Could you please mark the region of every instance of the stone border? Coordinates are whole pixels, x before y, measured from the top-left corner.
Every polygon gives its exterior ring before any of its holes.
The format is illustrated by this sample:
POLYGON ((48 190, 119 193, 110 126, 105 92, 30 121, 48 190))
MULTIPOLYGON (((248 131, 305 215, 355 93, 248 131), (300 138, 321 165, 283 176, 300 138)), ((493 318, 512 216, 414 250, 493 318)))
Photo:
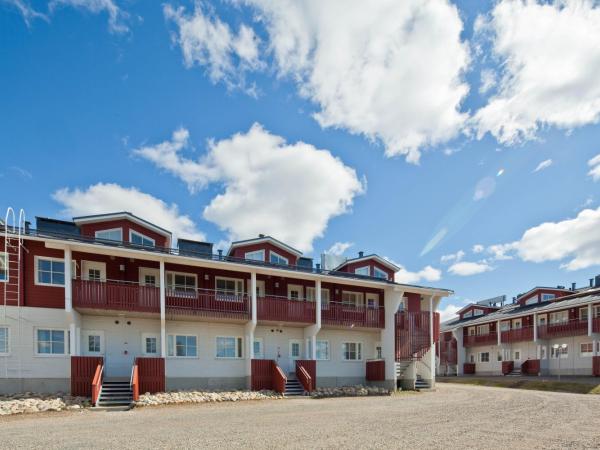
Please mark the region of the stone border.
POLYGON ((327 388, 318 388, 312 392, 311 397, 317 399, 322 398, 345 397, 355 397, 378 396, 391 396, 391 391, 385 388, 379 387, 358 385, 356 386, 350 386, 327 388))
POLYGON ((284 398, 281 394, 271 391, 202 391, 187 390, 183 391, 176 391, 152 394, 148 393, 139 396, 139 400, 135 403, 135 407, 177 404, 205 403, 218 402, 232 402, 256 400, 280 399, 284 398))
POLYGON ((0 396, 0 416, 43 412, 52 411, 75 410, 91 407, 91 400, 86 397, 77 397, 62 393, 52 394, 42 394, 27 392, 18 394, 0 396))

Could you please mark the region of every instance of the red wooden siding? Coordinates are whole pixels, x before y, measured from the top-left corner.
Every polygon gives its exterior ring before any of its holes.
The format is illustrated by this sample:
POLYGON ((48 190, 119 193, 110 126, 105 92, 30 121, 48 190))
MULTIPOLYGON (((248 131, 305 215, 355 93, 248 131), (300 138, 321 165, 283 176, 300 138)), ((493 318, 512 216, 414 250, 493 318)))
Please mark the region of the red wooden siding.
POLYGON ((483 314, 482 314, 478 316, 472 315, 469 317, 480 317, 484 315, 488 314, 497 310, 497 308, 493 308, 480 305, 471 305, 459 314, 460 319, 464 319, 465 318, 465 314, 469 313, 471 311, 472 312, 476 309, 483 311, 483 314))
POLYGON ((521 373, 524 375, 532 375, 536 376, 539 375, 540 371, 540 360, 538 359, 529 359, 522 363, 521 368, 521 373))
POLYGON ((366 362, 366 381, 385 381, 385 360, 373 360, 366 362))
POLYGON ((103 363, 103 357, 76 356, 71 356, 71 395, 75 396, 92 397, 92 382, 98 365, 103 363))
POLYGON ((465 374, 475 374, 475 363, 464 363, 463 368, 464 375, 465 374))
MULTIPOLYGON (((586 335, 588 332, 588 321, 586 320, 581 321, 577 318, 572 318, 569 322, 543 325, 538 326, 538 338, 542 339, 546 339, 560 337, 564 337, 582 335, 586 335)), ((568 316, 573 317, 573 313, 568 316)))
POLYGON ((81 235, 89 237, 95 237, 95 232, 98 231, 118 228, 122 228, 123 242, 129 242, 129 231, 133 230, 146 236, 154 240, 157 247, 168 247, 170 243, 166 237, 148 228, 126 219, 117 219, 100 222, 80 225, 81 235))
POLYGON ((512 372, 514 368, 514 362, 512 361, 502 361, 502 374, 505 375, 506 375, 512 372))
POLYGON ((600 333, 600 317, 597 317, 592 319, 592 332, 595 333, 600 333))
POLYGON ((331 302, 327 304, 322 304, 322 309, 321 316, 323 324, 332 325, 354 326, 358 327, 375 328, 384 328, 385 324, 385 312, 383 307, 373 308, 350 306, 335 302, 331 302))
POLYGON ((150 393, 165 392, 165 362, 164 358, 137 357, 134 363, 138 366, 139 382, 139 391, 142 393, 150 393))
POLYGON ((270 360, 252 359, 251 362, 251 389, 255 391, 264 390, 273 390, 272 367, 275 361, 270 360))
POLYGON ((561 290, 551 289, 538 289, 533 292, 525 296, 520 297, 517 301, 520 305, 524 305, 527 300, 535 296, 538 296, 538 300, 541 301, 541 294, 554 294, 557 298, 569 295, 573 292, 566 292, 561 290))
POLYGON ((25 306, 34 307, 57 308, 64 309, 64 287, 60 286, 43 286, 35 284, 35 256, 41 256, 64 259, 64 254, 62 250, 58 250, 45 248, 44 243, 35 241, 26 241, 26 247, 29 251, 22 252, 25 257, 24 280, 25 295, 24 300, 25 306))
POLYGON ((370 276, 375 276, 374 268, 376 267, 381 270, 385 272, 388 280, 394 280, 394 271, 380 263, 373 258, 369 258, 358 262, 350 262, 342 266, 337 270, 354 274, 356 269, 368 266, 370 276))

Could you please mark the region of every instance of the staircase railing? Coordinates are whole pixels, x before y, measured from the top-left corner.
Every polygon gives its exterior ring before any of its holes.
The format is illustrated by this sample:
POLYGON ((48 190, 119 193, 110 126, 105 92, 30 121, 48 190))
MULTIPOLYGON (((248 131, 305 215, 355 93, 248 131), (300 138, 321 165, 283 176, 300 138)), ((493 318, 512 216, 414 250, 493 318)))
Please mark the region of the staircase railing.
POLYGON ((301 384, 306 392, 312 392, 313 388, 313 380, 306 368, 297 361, 296 364, 296 376, 298 380, 301 384))
POLYGON ((99 398, 102 387, 104 365, 101 362, 97 367, 92 383, 92 403, 95 407, 99 398))
POLYGON ((275 361, 272 361, 272 370, 273 390, 282 394, 285 392, 285 387, 287 380, 287 378, 282 370, 275 361))
POLYGON ((134 364, 132 368, 132 370, 130 382, 130 387, 132 394, 133 401, 138 401, 139 399, 139 374, 138 365, 134 364))
POLYGON ((502 364, 502 373, 503 375, 507 375, 511 373, 514 369, 514 361, 503 361, 502 364))

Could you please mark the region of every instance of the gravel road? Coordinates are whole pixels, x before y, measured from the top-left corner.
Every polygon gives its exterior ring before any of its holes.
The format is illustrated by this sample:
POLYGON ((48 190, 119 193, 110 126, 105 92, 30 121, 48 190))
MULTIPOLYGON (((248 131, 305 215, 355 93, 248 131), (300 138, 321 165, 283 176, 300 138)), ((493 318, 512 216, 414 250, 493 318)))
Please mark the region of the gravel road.
POLYGON ((460 385, 438 384, 437 392, 403 394, 391 397, 273 400, 250 402, 140 408, 127 412, 93 412, 87 411, 15 416, 0 419, 0 448, 192 448, 424 448, 600 448, 600 396, 528 391, 460 385))

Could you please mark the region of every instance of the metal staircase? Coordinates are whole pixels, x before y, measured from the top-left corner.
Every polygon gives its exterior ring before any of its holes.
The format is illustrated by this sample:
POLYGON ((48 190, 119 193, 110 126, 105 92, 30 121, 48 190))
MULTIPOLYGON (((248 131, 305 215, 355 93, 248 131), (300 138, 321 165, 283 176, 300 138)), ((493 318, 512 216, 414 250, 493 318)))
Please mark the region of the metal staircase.
POLYGON ((130 382, 128 381, 120 381, 116 380, 110 381, 104 380, 101 389, 95 408, 101 410, 129 410, 133 405, 133 394, 130 382))

